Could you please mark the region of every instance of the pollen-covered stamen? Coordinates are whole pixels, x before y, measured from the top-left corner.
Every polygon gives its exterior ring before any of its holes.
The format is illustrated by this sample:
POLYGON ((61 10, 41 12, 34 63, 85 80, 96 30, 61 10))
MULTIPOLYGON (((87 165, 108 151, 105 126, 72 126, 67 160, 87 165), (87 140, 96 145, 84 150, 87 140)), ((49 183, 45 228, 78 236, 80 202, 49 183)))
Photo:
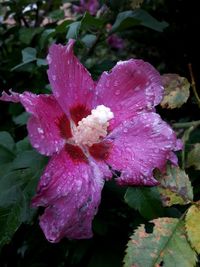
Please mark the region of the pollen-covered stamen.
POLYGON ((78 126, 73 128, 73 141, 78 145, 84 145, 91 146, 96 143, 100 142, 102 138, 104 138, 107 134, 107 129, 109 125, 108 121, 114 117, 114 115, 112 111, 107 107, 103 105, 99 105, 99 106, 92 110, 90 115, 78 122, 78 126))

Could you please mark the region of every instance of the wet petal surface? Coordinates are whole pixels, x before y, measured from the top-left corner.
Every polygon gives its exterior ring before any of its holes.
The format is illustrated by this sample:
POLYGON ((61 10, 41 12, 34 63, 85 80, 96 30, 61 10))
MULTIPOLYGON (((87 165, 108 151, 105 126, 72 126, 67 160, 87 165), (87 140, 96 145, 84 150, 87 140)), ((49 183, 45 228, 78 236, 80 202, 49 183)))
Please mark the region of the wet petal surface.
POLYGON ((81 110, 90 110, 92 101, 93 90, 95 86, 93 81, 89 73, 79 61, 77 57, 74 55, 73 50, 74 40, 70 40, 66 46, 58 45, 52 45, 49 50, 49 54, 47 58, 49 65, 48 75, 51 86, 55 97, 64 111, 69 117, 71 110, 74 115, 73 110, 82 107, 81 110))
POLYGON ((148 63, 141 60, 137 60, 131 59, 132 60, 118 62, 116 66, 109 72, 104 72, 100 78, 97 85, 96 90, 96 94, 94 102, 98 104, 100 103, 110 108, 114 114, 114 118, 111 122, 111 128, 113 128, 126 119, 130 118, 135 115, 139 112, 144 109, 153 109, 153 107, 159 103, 162 97, 162 92, 163 90, 159 73, 148 63))
POLYGON ((38 150, 42 154, 47 155, 51 155, 55 152, 60 150, 64 145, 65 141, 63 137, 63 131, 61 123, 64 117, 65 119, 63 123, 65 126, 65 138, 70 137, 72 132, 68 126, 68 130, 66 130, 69 123, 66 116, 63 112, 55 99, 52 95, 37 95, 27 92, 20 94, 12 92, 11 91, 11 95, 5 94, 5 92, 2 96, 2 100, 6 101, 19 102, 23 105, 27 112, 31 114, 31 116, 28 121, 27 127, 30 141, 33 147, 38 150))
POLYGON ((157 181, 153 177, 152 171, 156 168, 163 169, 168 159, 175 163, 175 157, 172 151, 177 149, 177 140, 175 134, 169 126, 165 122, 161 120, 160 116, 154 113, 142 113, 128 121, 126 121, 117 128, 108 136, 107 140, 112 140, 113 144, 112 148, 109 154, 109 157, 106 161, 110 164, 113 169, 121 172, 121 176, 117 180, 118 183, 122 185, 156 185, 157 181))
POLYGON ((38 191, 32 202, 33 206, 45 206, 46 208, 44 213, 40 218, 40 225, 44 232, 47 239, 52 242, 58 242, 61 238, 66 237, 73 239, 91 238, 92 234, 92 221, 100 202, 101 192, 104 183, 103 180, 103 174, 99 167, 93 162, 77 162, 72 159, 64 149, 58 154, 52 157, 38 185, 38 191))

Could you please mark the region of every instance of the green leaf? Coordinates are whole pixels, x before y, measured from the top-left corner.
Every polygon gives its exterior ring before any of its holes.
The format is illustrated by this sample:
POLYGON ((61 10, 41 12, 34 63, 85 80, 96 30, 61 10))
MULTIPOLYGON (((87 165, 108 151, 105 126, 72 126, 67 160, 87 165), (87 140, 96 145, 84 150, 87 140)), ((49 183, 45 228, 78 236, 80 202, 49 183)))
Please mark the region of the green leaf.
POLYGON ((16 70, 18 68, 23 67, 23 66, 36 60, 37 59, 36 55, 37 53, 36 49, 31 47, 28 47, 22 50, 22 62, 23 63, 19 64, 11 69, 11 71, 16 70))
POLYGON ((56 9, 58 10, 55 10, 49 13, 48 16, 49 17, 55 20, 60 20, 64 19, 64 11, 60 9, 56 9))
POLYGON ((164 207, 165 206, 170 206, 176 204, 181 204, 181 205, 190 203, 193 199, 193 190, 188 175, 184 172, 186 171, 182 170, 178 167, 171 166, 167 166, 167 170, 166 174, 162 175, 159 180, 160 181, 160 185, 158 188, 159 192, 160 192, 164 207))
POLYGON ((18 154, 17 155, 15 159, 12 164, 12 168, 15 169, 23 169, 28 168, 31 170, 33 170, 33 173, 38 169, 42 168, 43 164, 44 157, 43 157, 35 151, 34 150, 30 150, 28 151, 24 151, 18 154))
POLYGON ((61 23, 62 24, 57 25, 57 27, 55 29, 56 33, 66 33, 67 29, 67 26, 73 22, 72 20, 66 20, 61 23))
POLYGON ((13 117, 13 121, 16 122, 14 123, 21 126, 26 124, 29 117, 29 114, 26 112, 24 112, 19 115, 15 117, 13 117))
POLYGON ((97 38, 95 35, 91 34, 87 34, 81 39, 83 43, 84 43, 87 48, 91 48, 95 42, 97 38))
POLYGON ((195 205, 192 205, 189 209, 186 215, 185 222, 186 229, 188 238, 190 242, 192 247, 193 247, 199 255, 200 251, 200 207, 195 205))
POLYGON ((193 167, 197 170, 200 170, 200 143, 196 143, 194 146, 194 148, 188 153, 187 162, 187 167, 188 167, 195 166, 193 167))
POLYGON ((28 47, 22 50, 22 59, 23 63, 28 63, 33 61, 36 60, 36 56, 37 52, 35 48, 29 47, 28 47))
POLYGON ((37 62, 36 62, 38 67, 43 66, 47 66, 48 64, 47 60, 46 59, 38 58, 37 57, 37 62))
POLYGON ((83 29, 87 30, 91 28, 93 29, 94 28, 98 29, 102 27, 104 23, 104 22, 102 19, 98 18, 95 17, 90 15, 90 14, 86 12, 83 17, 80 21, 76 21, 71 23, 67 26, 68 31, 66 37, 68 39, 72 38, 73 39, 77 39, 79 34, 80 30, 84 30, 83 29))
POLYGON ((16 149, 18 154, 24 151, 31 150, 32 148, 29 141, 28 137, 25 137, 25 138, 21 140, 16 143, 16 149))
POLYGON ((157 188, 155 187, 135 187, 131 187, 127 189, 125 196, 125 202, 131 207, 139 211, 144 218, 150 219, 164 215, 163 214, 163 210, 161 201, 159 193, 157 188))
POLYGON ((7 244, 10 240, 11 239, 13 234, 17 231, 18 228, 20 223, 21 211, 21 203, 17 203, 15 206, 4 208, 5 207, 0 207, 0 221, 1 225, 0 230, 0 248, 5 244, 7 244))
POLYGON ((41 27, 39 28, 21 28, 19 31, 19 40, 23 43, 27 45, 29 45, 34 37, 36 35, 42 32, 43 30, 43 28, 41 27))
MULTIPOLYGON (((15 153, 14 155, 15 145, 14 141, 11 136, 8 132, 7 132, 0 132, 0 165, 8 163, 14 159, 15 153)), ((2 166, 1 167, 2 169, 2 166)))
POLYGON ((45 49, 44 48, 46 44, 46 43, 50 42, 51 39, 52 41, 52 37, 54 37, 56 32, 55 29, 47 28, 49 29, 44 30, 44 31, 41 35, 39 41, 39 45, 41 49, 45 49))
POLYGON ((82 26, 83 26, 88 29, 88 27, 97 28, 97 29, 102 27, 104 23, 104 22, 105 21, 100 18, 95 17, 91 15, 87 12, 86 12, 83 17, 81 21, 82 26))
POLYGON ((157 31, 161 32, 169 25, 165 22, 160 22, 158 21, 145 11, 141 9, 137 9, 133 11, 127 11, 119 13, 114 24, 113 23, 112 32, 117 31, 121 31, 129 28, 134 26, 141 25, 152 29, 157 31))
POLYGON ((164 97, 161 103, 161 106, 164 108, 172 109, 181 107, 184 103, 186 103, 189 97, 190 93, 189 88, 190 88, 190 84, 186 78, 182 77, 181 77, 177 74, 165 74, 163 75, 162 76, 162 81, 164 88, 164 97))
POLYGON ((173 267, 177 266, 186 267, 191 267, 195 266, 197 259, 195 251, 193 251, 190 245, 187 240, 185 231, 184 222, 180 220, 173 218, 159 218, 151 221, 154 225, 152 234, 145 231, 145 226, 141 225, 135 232, 128 243, 128 247, 126 251, 126 255, 124 259, 124 267, 131 267, 135 266, 140 267, 156 267, 160 266, 173 267))
POLYGON ((30 148, 30 146, 26 139, 23 140, 18 142, 16 146, 15 153, 7 164, 1 165, 1 170, 4 169, 1 173, 0 180, 0 223, 1 227, 0 232, 0 247, 5 244, 9 242, 13 235, 22 223, 27 223, 31 220, 35 210, 30 207, 30 201, 34 194, 37 183, 42 171, 44 167, 47 162, 46 158, 38 154, 36 151, 33 150, 23 151, 30 148))
POLYGON ((15 171, 8 174, 1 178, 0 183, 1 192, 0 197, 0 222, 1 226, 0 235, 0 246, 1 246, 9 242, 13 235, 19 227, 21 223, 27 221, 24 219, 28 219, 28 215, 31 212, 30 207, 30 198, 28 201, 25 192, 22 191, 22 187, 26 185, 25 180, 31 180, 31 176, 24 175, 24 171, 15 171))
POLYGON ((77 21, 72 23, 68 26, 68 30, 66 38, 69 39, 77 39, 78 37, 79 32, 81 25, 81 21, 77 21))
POLYGON ((1 146, 11 151, 12 152, 15 146, 14 140, 13 139, 9 133, 5 131, 1 131, 0 134, 0 146, 1 146))

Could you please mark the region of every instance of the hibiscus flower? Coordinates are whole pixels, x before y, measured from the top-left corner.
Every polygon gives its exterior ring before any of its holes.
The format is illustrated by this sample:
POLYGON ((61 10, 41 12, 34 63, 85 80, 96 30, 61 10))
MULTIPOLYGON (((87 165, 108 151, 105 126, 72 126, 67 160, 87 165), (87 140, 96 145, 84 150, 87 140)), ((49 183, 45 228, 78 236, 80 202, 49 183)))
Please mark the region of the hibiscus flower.
POLYGON ((97 0, 80 0, 80 1, 79 5, 73 5, 73 8, 75 12, 79 13, 83 13, 87 11, 88 12, 92 15, 96 15, 97 12, 99 8, 99 1, 97 0))
POLYGON ((10 91, 10 95, 4 92, 0 100, 4 101, 21 102, 27 112, 31 114, 27 127, 30 141, 33 147, 41 154, 51 156, 50 160, 41 177, 36 194, 32 201, 34 207, 42 206, 46 208, 40 219, 40 225, 47 239, 52 242, 58 242, 61 238, 66 237, 73 239, 92 238, 92 221, 100 203, 101 193, 105 180, 109 180, 117 170, 120 174, 115 181, 120 185, 138 185, 153 186, 159 184, 153 176, 153 170, 157 168, 163 170, 168 159, 176 165, 177 159, 173 151, 180 149, 181 145, 172 129, 155 112, 155 107, 162 99, 163 90, 159 73, 149 64, 141 60, 132 59, 118 62, 110 72, 103 72, 98 82, 94 82, 88 72, 73 53, 74 40, 70 40, 66 46, 53 44, 50 48, 48 58, 49 65, 48 76, 54 94, 48 95, 37 95, 27 92, 19 94, 10 91))

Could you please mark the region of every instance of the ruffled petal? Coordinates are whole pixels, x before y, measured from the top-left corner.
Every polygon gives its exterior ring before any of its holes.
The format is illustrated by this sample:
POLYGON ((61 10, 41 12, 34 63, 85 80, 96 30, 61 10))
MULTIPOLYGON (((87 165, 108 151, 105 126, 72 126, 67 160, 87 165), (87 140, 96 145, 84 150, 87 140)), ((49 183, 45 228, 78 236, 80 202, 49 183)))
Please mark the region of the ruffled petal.
POLYGON ((70 110, 73 109, 73 111, 77 107, 83 107, 86 109, 91 109, 91 102, 92 96, 94 92, 93 90, 95 86, 93 81, 89 73, 79 61, 73 52, 74 40, 70 40, 66 46, 58 45, 52 45, 49 50, 49 54, 47 57, 49 64, 48 77, 54 94, 60 105, 67 115, 70 115, 70 110))
POLYGON ((10 91, 11 94, 9 95, 5 93, 2 94, 1 100, 5 101, 20 102, 24 107, 28 113, 33 114, 29 119, 27 126, 30 141, 33 147, 38 150, 42 154, 47 155, 51 155, 62 148, 65 142, 63 135, 63 129, 64 131, 66 128, 65 135, 66 138, 70 136, 70 128, 67 129, 66 125, 69 123, 66 116, 63 112, 55 99, 53 95, 37 95, 27 92, 21 94, 15 93, 10 91), (66 126, 64 129, 62 123, 66 126))
POLYGON ((1 96, 0 99, 0 100, 8 102, 12 102, 16 103, 20 102, 20 94, 13 92, 10 88, 9 93, 11 94, 8 94, 4 91, 3 91, 1 96))
POLYGON ((154 113, 141 113, 130 120, 124 122, 111 133, 107 138, 108 140, 112 140, 112 145, 107 162, 113 169, 121 172, 121 176, 117 178, 117 182, 122 185, 144 185, 153 186, 159 183, 153 178, 153 169, 158 168, 162 171, 166 165, 166 161, 169 160, 176 164, 176 156, 172 151, 180 150, 180 141, 176 139, 175 132, 162 120, 158 114, 154 113))
POLYGON ((58 242, 61 238, 66 237, 72 239, 90 238, 92 235, 92 220, 97 211, 101 196, 101 191, 104 183, 103 180, 103 174, 98 167, 93 161, 87 163, 83 161, 74 161, 64 149, 59 154, 52 156, 51 160, 46 168, 38 186, 38 191, 32 202, 33 206, 45 206, 46 208, 44 213, 40 218, 40 225, 47 239, 52 242, 58 242))
POLYGON ((100 78, 96 88, 96 96, 94 100, 96 105, 101 104, 111 108, 112 112, 114 112, 114 118, 111 122, 111 128, 116 126, 123 121, 136 115, 140 110, 146 109, 150 110, 162 100, 163 89, 159 73, 150 64, 145 62, 141 60, 137 60, 131 59, 132 60, 118 62, 116 66, 109 72, 104 72, 100 78))

